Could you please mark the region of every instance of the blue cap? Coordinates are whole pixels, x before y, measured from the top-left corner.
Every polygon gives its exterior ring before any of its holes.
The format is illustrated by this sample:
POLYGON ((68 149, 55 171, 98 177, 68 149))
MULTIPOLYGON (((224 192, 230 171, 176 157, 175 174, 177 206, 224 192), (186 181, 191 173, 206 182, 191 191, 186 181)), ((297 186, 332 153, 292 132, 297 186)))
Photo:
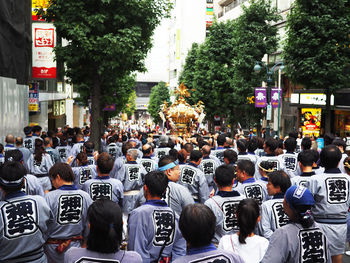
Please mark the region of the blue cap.
POLYGON ((313 206, 315 203, 313 196, 309 190, 305 187, 301 185, 299 186, 294 185, 289 188, 288 189, 285 194, 285 198, 287 202, 292 209, 295 209, 295 207, 303 205, 309 205, 313 206))

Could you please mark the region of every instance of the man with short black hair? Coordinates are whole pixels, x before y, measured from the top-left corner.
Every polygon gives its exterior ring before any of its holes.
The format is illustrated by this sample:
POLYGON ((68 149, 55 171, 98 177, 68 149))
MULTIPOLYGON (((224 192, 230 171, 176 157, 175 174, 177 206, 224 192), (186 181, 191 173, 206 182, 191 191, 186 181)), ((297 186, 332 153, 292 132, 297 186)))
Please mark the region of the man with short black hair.
POLYGON ((236 178, 239 183, 232 188, 247 197, 245 198, 250 198, 254 199, 261 205, 263 201, 267 200, 268 195, 265 183, 260 180, 256 180, 254 177, 255 169, 253 162, 245 160, 238 161, 236 170, 237 174, 236 178))
POLYGON ((291 181, 292 185, 298 185, 296 186, 302 185, 306 187, 307 188, 309 188, 311 180, 311 177, 316 174, 313 170, 314 158, 314 154, 313 156, 312 150, 304 150, 298 154, 298 164, 300 168, 301 172, 301 174, 292 178, 291 177, 291 181))
POLYGON ((231 190, 234 182, 234 171, 232 166, 228 165, 221 165, 216 169, 214 179, 218 189, 216 195, 208 199, 205 203, 213 212, 216 217, 216 223, 215 234, 213 240, 214 243, 218 244, 220 240, 224 235, 233 234, 238 231, 236 212, 237 207, 240 201, 246 197, 235 190, 231 190))
POLYGON ((164 197, 168 184, 168 178, 162 171, 153 171, 145 175, 145 183, 143 187, 144 195, 147 201, 141 206, 133 210, 130 214, 128 222, 128 233, 129 237, 128 244, 128 250, 132 250, 140 254, 144 262, 170 262, 185 254, 186 248, 185 240, 183 239, 178 227, 178 217, 167 204, 162 198, 164 197))
POLYGON ((117 179, 109 177, 109 174, 113 167, 114 161, 111 155, 105 152, 98 155, 97 162, 97 170, 98 176, 94 178, 87 180, 83 185, 81 189, 88 193, 93 201, 100 199, 108 199, 118 203, 122 208, 123 204, 123 184, 117 179))
POLYGON ((211 151, 211 154, 216 157, 220 160, 221 164, 224 164, 224 158, 223 153, 226 149, 225 147, 228 145, 226 141, 226 135, 222 134, 217 137, 217 145, 216 149, 211 151))
POLYGON ((48 259, 48 262, 59 263, 64 261, 64 252, 68 250, 71 246, 80 247, 84 240, 86 240, 88 233, 87 211, 92 202, 93 202, 90 197, 85 191, 79 190, 73 185, 74 181, 74 174, 70 166, 65 163, 57 163, 51 167, 49 174, 52 184, 56 190, 48 192, 45 196, 45 198, 53 214, 55 219, 49 227, 47 235, 48 239, 45 248, 45 252, 48 259))
POLYGON ((107 153, 112 156, 114 160, 122 155, 120 147, 116 145, 116 140, 115 136, 110 136, 107 140, 108 144, 106 148, 107 153))
POLYGON ((204 262, 214 262, 237 263, 244 263, 243 259, 235 253, 217 249, 211 242, 215 234, 216 220, 215 216, 211 210, 206 206, 202 204, 193 204, 185 207, 180 217, 179 225, 181 232, 187 243, 187 255, 179 258, 172 263, 204 262))
POLYGON ((311 147, 312 143, 310 138, 308 137, 304 137, 301 142, 301 148, 303 152, 303 150, 307 150, 311 149, 311 147))
POLYGON ((1 247, 0 252, 0 262, 47 262, 43 247, 45 243, 48 229, 50 223, 53 219, 51 212, 44 198, 40 196, 29 196, 21 191, 24 184, 24 178, 26 171, 24 167, 18 162, 11 161, 5 163, 2 167, 0 177, 0 188, 4 195, 4 200, 0 202, 0 227, 1 231, 0 240, 1 247))
POLYGON ((234 168, 236 165, 236 163, 238 158, 237 154, 234 150, 230 149, 226 149, 224 152, 224 164, 233 166, 234 168))
POLYGON ((298 154, 295 153, 296 148, 297 144, 296 139, 292 137, 288 137, 284 142, 284 147, 286 151, 284 154, 280 155, 283 161, 285 168, 285 170, 291 179, 292 178, 300 174, 300 168, 298 165, 298 154))
POLYGON ((197 150, 191 151, 190 159, 190 163, 186 164, 181 167, 181 171, 180 178, 178 183, 188 188, 192 195, 193 199, 197 202, 204 203, 209 197, 210 192, 208 186, 207 181, 204 174, 198 167, 201 162, 202 157, 202 153, 197 150))
POLYGON ((340 150, 334 145, 328 145, 323 148, 320 155, 321 164, 325 169, 323 174, 312 175, 309 190, 313 194, 315 201, 315 205, 312 209, 312 213, 316 221, 327 237, 332 258, 332 263, 338 263, 342 262, 342 255, 345 249, 347 226, 347 219, 348 209, 350 205, 350 190, 349 188, 350 182, 348 174, 342 174, 338 167, 337 168, 342 156, 340 150))
POLYGON ((254 142, 250 143, 248 142, 244 139, 239 139, 237 142, 237 147, 238 153, 237 160, 249 160, 253 162, 255 164, 257 160, 257 158, 254 152, 256 149, 256 148, 254 149, 251 147, 253 143, 254 142), (247 152, 247 147, 250 146, 250 153, 247 152))

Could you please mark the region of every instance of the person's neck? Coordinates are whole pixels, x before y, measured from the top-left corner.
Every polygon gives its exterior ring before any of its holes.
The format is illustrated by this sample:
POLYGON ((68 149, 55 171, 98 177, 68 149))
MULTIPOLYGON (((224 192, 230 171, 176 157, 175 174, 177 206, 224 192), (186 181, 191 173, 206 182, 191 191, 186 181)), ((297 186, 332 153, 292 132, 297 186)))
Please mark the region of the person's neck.
POLYGON ((106 174, 98 173, 98 177, 105 177, 110 175, 108 174, 106 174))
POLYGON ((228 186, 222 187, 218 187, 219 191, 231 192, 232 190, 232 185, 228 186))
POLYGON ((69 182, 63 181, 62 182, 58 187, 58 188, 63 186, 66 185, 73 185, 73 182, 69 182))
POLYGON ((161 200, 162 198, 158 196, 154 196, 148 195, 146 198, 147 201, 154 200, 161 200))
POLYGON ((309 167, 303 167, 302 171, 304 172, 302 173, 307 173, 312 172, 312 166, 307 166, 309 167))

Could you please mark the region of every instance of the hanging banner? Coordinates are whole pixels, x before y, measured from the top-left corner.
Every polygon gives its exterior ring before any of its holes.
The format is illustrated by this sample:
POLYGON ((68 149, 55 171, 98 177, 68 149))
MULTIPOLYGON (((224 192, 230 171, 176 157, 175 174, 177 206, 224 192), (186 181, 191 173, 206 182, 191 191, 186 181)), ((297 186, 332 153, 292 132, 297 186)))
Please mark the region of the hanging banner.
POLYGON ((301 126, 303 131, 303 135, 314 135, 318 137, 319 137, 320 130, 321 126, 321 117, 322 109, 320 108, 302 108, 301 111, 301 126))
POLYGON ((255 107, 258 108, 263 108, 267 106, 267 99, 266 92, 266 88, 258 87, 260 88, 255 88, 255 107))
POLYGON ((279 100, 281 104, 282 101, 282 90, 280 90, 280 95, 279 92, 278 88, 274 87, 272 88, 271 89, 271 104, 273 108, 278 108, 279 102, 279 100))
POLYGON ((28 103, 29 107, 29 112, 38 112, 39 110, 39 83, 32 83, 30 84, 29 85, 29 99, 28 103))
POLYGON ((32 23, 33 47, 33 62, 32 66, 33 78, 42 79, 51 79, 56 78, 56 63, 54 60, 54 56, 53 49, 56 44, 56 35, 55 28, 53 24, 47 23, 32 23))
POLYGON ((116 105, 114 104, 110 104, 112 105, 106 105, 104 109, 102 110, 105 111, 115 111, 116 109, 116 105))

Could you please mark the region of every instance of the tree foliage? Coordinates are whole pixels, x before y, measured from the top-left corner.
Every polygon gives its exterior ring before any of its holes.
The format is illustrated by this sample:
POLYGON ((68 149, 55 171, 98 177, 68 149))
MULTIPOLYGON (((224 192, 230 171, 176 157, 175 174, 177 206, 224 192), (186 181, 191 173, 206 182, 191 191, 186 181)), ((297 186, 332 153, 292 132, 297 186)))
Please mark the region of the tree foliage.
POLYGON ((268 0, 252 0, 247 8, 243 6, 243 14, 237 19, 218 23, 216 21, 210 29, 209 34, 204 43, 198 46, 194 45, 188 54, 183 72, 181 73, 180 80, 190 87, 191 95, 196 100, 203 100, 205 107, 205 112, 210 120, 215 114, 228 118, 231 123, 239 121, 255 122, 261 117, 260 111, 247 103, 247 97, 253 95, 254 91, 253 87, 258 86, 263 78, 262 75, 254 74, 253 69, 256 61, 261 61, 264 55, 273 52, 277 47, 278 40, 277 35, 277 28, 271 24, 279 19, 276 9, 272 8, 268 0))
POLYGON ((329 1, 315 0, 311 1, 301 0, 296 0, 287 21, 287 37, 284 47, 284 59, 287 65, 286 71, 287 75, 294 83, 303 85, 306 88, 311 88, 324 89, 327 95, 326 114, 326 132, 330 132, 330 95, 339 89, 347 87, 350 82, 350 40, 349 36, 350 28, 350 5, 348 0, 337 0, 329 1))
POLYGON ((171 105, 170 96, 169 90, 165 82, 159 82, 156 86, 152 87, 150 97, 148 109, 147 109, 153 119, 155 123, 159 123, 161 120, 159 114, 161 107, 162 104, 166 101, 169 107, 171 105))
POLYGON ((59 0, 51 0, 46 13, 40 12, 47 21, 52 21, 56 27, 58 35, 68 40, 67 46, 62 46, 59 42, 55 50, 56 58, 65 62, 66 66, 66 73, 76 90, 92 100, 91 136, 95 144, 99 144, 99 133, 102 122, 102 110, 106 103, 105 98, 119 92, 129 98, 128 89, 121 91, 119 84, 129 79, 131 72, 144 70, 143 60, 151 47, 151 37, 155 28, 163 17, 167 15, 171 7, 167 0, 77 0, 73 1, 59 0))

